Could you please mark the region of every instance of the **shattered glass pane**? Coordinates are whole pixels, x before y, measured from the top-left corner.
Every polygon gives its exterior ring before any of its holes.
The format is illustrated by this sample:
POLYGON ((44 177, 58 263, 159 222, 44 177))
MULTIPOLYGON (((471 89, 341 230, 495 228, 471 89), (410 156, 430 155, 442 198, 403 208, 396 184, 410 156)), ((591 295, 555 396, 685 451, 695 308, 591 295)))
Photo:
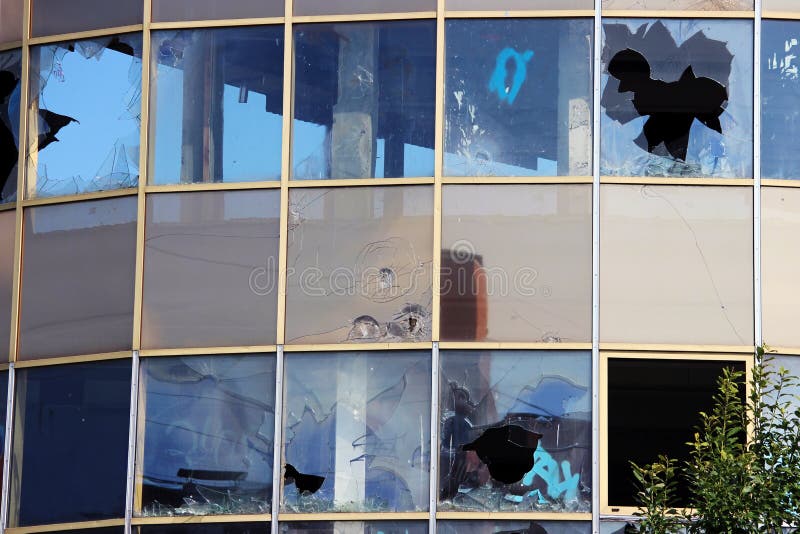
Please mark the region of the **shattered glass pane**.
POLYGON ((281 522, 280 527, 280 534, 428 534, 428 526, 427 522, 414 521, 314 521, 307 522, 281 522))
POLYGON ((294 30, 295 46, 295 85, 292 154, 292 179, 338 179, 408 177, 430 177, 434 172, 435 50, 436 21, 432 20, 370 22, 296 25, 294 30))
POLYGON ((567 521, 540 521, 519 520, 515 521, 440 521, 437 525, 437 533, 446 534, 588 534, 592 532, 590 522, 567 521))
POLYGON ((144 414, 144 429, 140 431, 136 475, 142 479, 141 497, 136 507, 136 515, 145 517, 238 514, 269 514, 272 493, 272 468, 274 443, 275 357, 266 355, 216 355, 199 357, 153 358, 143 360, 140 383, 146 397, 140 400, 140 413, 144 414))
POLYGON ((789 347, 800 346, 800 331, 797 327, 797 296, 800 292, 800 279, 797 275, 797 267, 800 263, 800 249, 798 239, 800 235, 800 190, 792 188, 779 188, 763 187, 761 191, 762 199, 761 226, 762 302, 763 337, 770 346, 789 347))
POLYGON ((753 189, 745 187, 606 185, 601 186, 601 213, 600 304, 600 334, 602 342, 722 345, 753 345, 753 189))
POLYGON ((394 512, 427 510, 429 495, 431 374, 431 352, 402 352, 287 353, 285 367, 284 418, 284 450, 282 511, 303 513, 322 512, 394 512))
POLYGON ((22 41, 23 21, 23 0, 0 0, 0 43, 5 43, 18 41, 22 41))
POLYGON ((602 5, 603 9, 614 10, 672 10, 717 11, 734 10, 745 11, 754 9, 754 4, 753 0, 602 0, 602 5))
POLYGON ((152 18, 154 22, 176 21, 219 20, 241 18, 280 17, 284 16, 284 0, 228 0, 224 2, 217 0, 152 0, 152 18))
POLYGON ((108 0, 32 0, 31 15, 31 31, 33 37, 70 33, 105 28, 112 28, 143 23, 143 4, 141 0, 113 0, 113 10, 109 8, 108 0))
POLYGON ((167 525, 155 525, 133 526, 132 529, 133 534, 270 534, 270 522, 252 522, 250 523, 229 523, 207 524, 167 525))
POLYGON ((133 196, 26 208, 24 215, 24 241, 21 295, 19 358, 24 360, 71 355, 104 353, 131 349, 132 340, 133 309, 136 254, 137 198, 133 196))
POLYGON ((602 115, 601 174, 617 176, 657 176, 745 178, 753 175, 753 22, 746 20, 676 19, 606 19, 604 23, 602 115))
MULTIPOLYGON (((14 249, 16 229, 16 215, 14 211, 2 211, 0 215, 0 362, 9 362, 9 355, 12 303, 12 296, 14 261, 14 249)), ((0 405, 0 411, 2 411, 2 405, 0 405)))
POLYGON ((762 178, 800 179, 800 154, 797 149, 795 141, 800 131, 800 109, 797 104, 800 100, 800 64, 797 57, 800 50, 800 21, 765 20, 763 24, 762 39, 762 50, 763 58, 761 70, 762 156, 762 178))
POLYGON ((442 251, 440 289, 442 313, 440 326, 442 340, 459 341, 502 341, 589 342, 591 338, 591 185, 445 185, 443 195, 442 251))
POLYGON ((29 164, 27 179, 27 195, 40 197, 84 193, 104 190, 135 187, 138 182, 141 81, 141 34, 127 34, 87 40, 73 41, 31 47, 31 76, 28 130, 29 164))
POLYGON ((142 348, 253 346, 274 344, 276 340, 280 192, 276 189, 244 191, 169 193, 147 196, 142 331, 142 348))
POLYGON ((16 376, 16 414, 14 424, 14 448, 11 465, 11 499, 9 513, 10 527, 122 518, 125 513, 126 478, 131 388, 131 359, 18 369, 16 376))
POLYGON ((156 184, 261 181, 279 179, 281 170, 281 134, 282 130, 284 25, 159 31, 153 33, 150 162, 151 173, 150 182, 156 184))
MULTIPOLYGON (((608 503, 612 506, 635 506, 636 489, 630 463, 645 465, 655 462, 662 453, 681 465, 689 459, 689 448, 686 443, 693 438, 695 430, 701 422, 699 412, 709 413, 713 407, 713 395, 718 391, 717 382, 725 367, 740 371, 745 371, 744 362, 725 361, 671 360, 608 358, 608 409, 606 434, 608 441, 608 503)), ((687 482, 677 476, 676 506, 684 507, 690 504, 687 482)), ((743 398, 745 388, 741 388, 743 398)))
POLYGON ((587 352, 523 351, 442 351, 439 399, 440 405, 439 510, 454 511, 587 512, 591 510, 591 358, 587 352))
POLYGON ((499 0, 491 2, 486 2, 486 0, 446 0, 446 10, 483 10, 487 11, 506 10, 538 10, 545 9, 549 10, 570 9, 594 9, 594 4, 593 0, 499 0))
POLYGON ((436 0, 359 0, 355 2, 351 0, 294 0, 293 12, 295 16, 380 13, 405 13, 419 11, 434 11, 438 8, 436 0))
POLYGON ((21 50, 17 49, 0 53, 0 203, 15 202, 17 194, 19 130, 20 108, 21 62, 21 50))
POLYGON ((444 174, 452 176, 525 176, 590 175, 592 147, 592 85, 591 68, 593 23, 591 19, 516 19, 462 20, 447 21, 447 68, 446 77, 444 174))
POLYGON ((372 187, 315 189, 297 188, 290 189, 286 313, 286 343, 338 343, 427 341, 431 340, 433 189, 427 186, 372 187))

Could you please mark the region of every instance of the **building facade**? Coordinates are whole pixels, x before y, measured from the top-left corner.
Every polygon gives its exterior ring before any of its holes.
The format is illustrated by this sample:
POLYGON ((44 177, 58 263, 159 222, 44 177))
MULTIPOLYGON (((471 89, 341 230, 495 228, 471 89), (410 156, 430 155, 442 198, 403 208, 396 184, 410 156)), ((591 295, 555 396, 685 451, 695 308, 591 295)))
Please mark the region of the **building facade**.
POLYGON ((645 464, 664 452, 680 459, 724 368, 752 369, 757 347, 767 344, 775 362, 800 375, 800 336, 791 302, 799 290, 800 181, 800 2, 793 0, 43 0, 0 0, 0 348, 0 400, 4 447, 0 531, 165 534, 345 533, 360 534, 618 533, 636 509, 629 461, 645 464))

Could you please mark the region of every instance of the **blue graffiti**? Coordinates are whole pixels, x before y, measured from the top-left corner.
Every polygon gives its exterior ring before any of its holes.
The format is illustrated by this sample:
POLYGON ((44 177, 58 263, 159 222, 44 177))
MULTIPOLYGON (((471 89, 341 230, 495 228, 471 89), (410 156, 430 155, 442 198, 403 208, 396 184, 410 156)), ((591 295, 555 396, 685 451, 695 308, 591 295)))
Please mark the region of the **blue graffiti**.
POLYGON ((490 79, 488 88, 490 92, 496 92, 501 101, 506 100, 510 106, 513 103, 519 92, 521 87, 527 76, 527 68, 526 64, 533 58, 534 52, 530 50, 520 53, 513 48, 507 47, 498 54, 494 71, 490 79), (505 82, 508 72, 507 64, 510 59, 514 59, 516 67, 511 85, 507 86, 505 82))
MULTIPOLYGON (((579 473, 572 473, 570 463, 566 460, 561 462, 560 466, 552 456, 540 446, 534 453, 534 467, 522 478, 522 485, 531 486, 535 476, 539 476, 547 485, 547 496, 553 499, 557 499, 563 494, 565 500, 569 501, 577 498, 580 477, 579 473)), ((537 489, 528 494, 533 497, 536 493, 541 503, 543 499, 541 494, 537 489)))

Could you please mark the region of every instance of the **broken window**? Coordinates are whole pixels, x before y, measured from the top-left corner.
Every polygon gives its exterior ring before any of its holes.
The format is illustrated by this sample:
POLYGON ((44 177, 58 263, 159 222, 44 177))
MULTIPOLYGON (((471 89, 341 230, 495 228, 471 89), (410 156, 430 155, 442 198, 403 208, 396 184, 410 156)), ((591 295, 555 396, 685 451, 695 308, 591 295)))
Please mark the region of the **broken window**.
POLYGON ((285 363, 283 488, 281 510, 285 512, 385 512, 422 511, 428 509, 429 491, 431 376, 431 352, 398 352, 287 353, 285 363))
POLYGON ((461 521, 442 521, 437 523, 437 533, 446 534, 588 534, 592 532, 590 522, 566 521, 537 521, 527 520, 505 521, 461 521))
MULTIPOLYGON (((0 361, 9 361, 9 351, 12 305, 12 294, 14 263, 14 252, 16 228, 16 215, 14 211, 2 211, 0 215, 0 361)), ((0 404, 0 412, 3 408, 0 404)))
POLYGON ((454 176, 525 176, 590 175, 592 147, 591 118, 592 87, 591 66, 593 32, 591 19, 532 19, 516 20, 493 19, 489 20, 451 20, 446 23, 447 45, 444 174, 454 176))
POLYGON ((125 516, 125 505, 131 386, 131 360, 126 359, 21 369, 17 371, 13 454, 11 465, 11 499, 9 513, 10 526, 17 527, 35 525, 121 518, 125 516))
POLYGON ((437 0, 359 0, 355 3, 351 0, 294 0, 294 16, 323 15, 334 15, 380 13, 405 13, 419 11, 434 12, 437 8, 437 0))
POLYGON ((161 31, 153 33, 151 117, 151 184, 259 181, 279 179, 281 168, 281 145, 283 94, 284 25, 161 31))
POLYGON ((753 170, 753 22, 748 20, 674 19, 607 19, 604 24, 602 115, 601 174, 617 176, 671 176, 740 178, 752 176, 753 170))
POLYGON ((762 41, 761 94, 762 141, 761 145, 762 153, 761 162, 762 178, 773 178, 797 179, 800 175, 800 158, 794 142, 800 130, 800 111, 797 104, 800 100, 800 61, 797 56, 800 52, 800 22, 794 21, 765 20, 763 24, 762 41))
MULTIPOLYGON (((35 46, 31 48, 31 75, 29 116, 37 120, 28 120, 28 147, 27 197, 65 195, 121 188, 136 187, 138 179, 141 96, 141 51, 142 39, 140 34, 121 35, 35 46)), ((69 3, 59 0, 59 4, 75 10, 69 3)))
POLYGON ((152 525, 132 526, 132 534, 270 534, 270 522, 240 522, 238 523, 196 524, 176 525, 152 525))
POLYGON ((280 534, 428 534, 428 522, 411 521, 309 521, 307 522, 281 522, 280 527, 280 534))
POLYGON ((591 338, 591 187, 587 185, 446 185, 443 194, 441 281, 441 339, 455 341, 508 341, 589 342, 591 338))
POLYGON ((21 49, 0 52, 0 203, 15 202, 17 194, 18 164, 19 150, 20 89, 21 75, 21 49))
POLYGON ((106 28, 113 28, 143 23, 143 5, 141 0, 114 0, 113 9, 108 8, 107 0, 32 0, 31 13, 31 32, 33 37, 71 33, 106 28))
POLYGON ((439 490, 439 510, 488 512, 509 511, 532 512, 587 512, 591 510, 591 397, 591 359, 587 352, 519 351, 443 351, 441 358, 439 402, 440 411, 439 490))
POLYGON ((24 215, 24 240, 21 294, 19 358, 24 360, 71 355, 102 353, 131 349, 136 254, 137 198, 133 196, 26 208, 24 215))
POLYGON ((600 342, 726 345, 753 345, 753 193, 751 188, 698 186, 614 185, 601 186, 600 285, 600 342))
MULTIPOLYGON (((746 370, 743 362, 680 360, 653 360, 618 358, 608 358, 608 411, 606 435, 608 440, 608 506, 636 506, 634 477, 630 465, 631 461, 641 466, 657 461, 659 455, 665 455, 681 464, 690 458, 687 442, 693 438, 696 427, 701 423, 699 412, 710 412, 713 406, 713 396, 717 391, 717 381, 726 367, 741 371, 746 370)), ((689 506, 687 482, 679 478, 677 482, 677 506, 689 506)))
POLYGON ((294 27, 296 65, 295 78, 292 155, 292 178, 297 179, 331 179, 417 177, 433 177, 434 163, 435 69, 436 25, 434 20, 319 24, 302 24, 294 27))
POLYGON ((144 359, 142 363, 140 384, 145 396, 140 401, 140 412, 145 422, 138 435, 137 460, 137 481, 141 479, 141 488, 137 492, 136 515, 148 517, 238 514, 269 514, 271 509, 275 386, 275 357, 266 355, 212 356, 144 359))
POLYGON ((488 3, 484 0, 446 0, 446 10, 463 10, 467 11, 476 10, 486 11, 509 10, 540 10, 544 9, 551 10, 584 9, 594 10, 594 0, 501 0, 494 2, 488 3))
POLYGON ((762 201, 761 228, 762 302, 763 337, 769 345, 789 347, 800 346, 800 331, 797 327, 796 314, 796 296, 800 290, 800 280, 797 276, 796 266, 800 263, 800 249, 797 245, 800 234, 800 221, 797 215, 800 211, 800 191, 793 188, 773 188, 765 187, 761 189, 762 201))
POLYGON ((751 11, 755 8, 753 0, 602 0, 602 5, 603 9, 612 10, 677 10, 700 11, 751 11))
POLYGON ((223 2, 216 0, 152 0, 152 18, 154 22, 211 20, 247 18, 280 17, 284 16, 284 0, 230 0, 223 2))
POLYGON ((6 43, 20 41, 22 40, 23 22, 23 0, 0 0, 0 43, 6 43))
POLYGON ((253 346, 274 344, 276 340, 280 192, 276 189, 269 190, 177 193, 148 195, 147 204, 142 331, 142 348, 253 346))
POLYGON ((293 188, 289 196, 289 220, 286 313, 286 343, 335 343, 427 341, 431 340, 433 189, 427 186, 391 186, 385 187, 330 188, 325 189, 293 188))

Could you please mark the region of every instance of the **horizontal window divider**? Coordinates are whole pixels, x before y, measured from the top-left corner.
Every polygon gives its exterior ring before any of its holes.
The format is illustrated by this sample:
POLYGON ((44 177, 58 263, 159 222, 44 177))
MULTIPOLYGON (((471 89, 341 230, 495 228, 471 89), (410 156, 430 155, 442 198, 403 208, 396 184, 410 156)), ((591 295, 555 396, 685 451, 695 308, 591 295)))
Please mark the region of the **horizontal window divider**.
POLYGON ((79 522, 55 524, 42 525, 18 527, 7 527, 4 531, 8 534, 27 534, 43 532, 57 532, 73 530, 97 528, 123 526, 125 522, 124 519, 110 519, 106 520, 99 520, 83 522, 79 522))
POLYGON ((551 10, 510 10, 488 11, 477 11, 473 10, 465 11, 445 11, 445 19, 462 18, 570 18, 585 17, 590 18, 594 16, 594 9, 553 9, 551 10))
POLYGON ((744 350, 736 351, 737 347, 711 346, 706 346, 704 350, 676 350, 676 346, 660 346, 654 345, 647 349, 619 349, 609 350, 600 343, 601 359, 616 358, 641 359, 701 360, 730 361, 751 361, 754 357, 754 346, 749 353, 744 350), (723 350, 726 348, 731 350, 723 350))
POLYGON ((800 179, 767 179, 761 178, 761 186, 777 187, 794 188, 800 188, 800 179))
POLYGON ((245 182, 211 183, 186 183, 180 184, 146 185, 144 188, 146 193, 169 193, 180 192, 203 191, 249 190, 266 189, 280 189, 281 183, 278 179, 273 181, 245 182))
POLYGON ((635 513, 637 512, 637 507, 621 506, 611 506, 607 504, 602 504, 600 508, 600 514, 610 517, 614 517, 618 520, 621 520, 622 518, 635 517, 635 513))
POLYGON ((0 371, 7 371, 10 367, 11 364, 9 363, 0 363, 0 371))
POLYGON ((17 208, 17 203, 15 202, 11 202, 4 204, 0 204, 0 212, 5 211, 10 211, 17 208))
POLYGON ((398 350, 432 350, 433 342, 406 342, 404 343, 359 343, 337 344, 306 344, 284 345, 284 352, 345 352, 350 351, 355 352, 359 351, 398 350))
POLYGON ((163 357, 182 356, 205 355, 211 356, 216 355, 244 354, 249 353, 274 353, 277 349, 277 345, 265 345, 261 346, 239 346, 223 347, 181 348, 159 349, 143 349, 139 351, 140 357, 163 357))
POLYGON ((251 26, 260 25, 273 25, 284 24, 286 18, 282 17, 258 17, 256 18, 224 19, 201 20, 179 21, 165 21, 151 22, 149 26, 150 30, 183 29, 207 28, 218 27, 251 26))
POLYGON ((143 29, 143 24, 135 24, 110 28, 106 28, 95 30, 91 30, 61 34, 33 37, 28 40, 30 45, 36 45, 52 43, 101 37, 134 32, 141 32, 143 29))
POLYGON ((415 520, 428 520, 429 516, 429 512, 367 512, 363 513, 355 512, 333 512, 311 513, 289 513, 281 512, 278 516, 279 522, 290 521, 373 521, 378 520, 382 521, 415 520))
POLYGON ((526 350, 591 350, 592 346, 591 342, 579 343, 556 343, 534 342, 464 342, 442 341, 439 344, 441 350, 526 350))
POLYGON ((787 355, 791 356, 800 355, 800 347, 796 347, 778 346, 767 345, 765 348, 765 357, 772 357, 780 355, 787 355))
POLYGON ((586 521, 591 519, 591 512, 474 512, 438 511, 436 515, 437 520, 529 520, 552 521, 586 521))
POLYGON ((800 19, 800 11, 793 12, 787 11, 767 11, 762 11, 762 19, 777 19, 796 20, 800 19))
POLYGON ((130 523, 135 526, 142 525, 162 525, 185 524, 219 523, 240 522, 267 522, 271 521, 271 514, 255 514, 251 515, 245 514, 233 514, 229 515, 197 515, 193 516, 133 517, 130 523))
POLYGON ((602 18, 644 18, 649 19, 662 18, 711 19, 709 18, 722 19, 753 19, 755 15, 755 11, 729 11, 707 10, 652 10, 641 9, 637 10, 602 10, 602 18))
POLYGON ((601 184, 664 185, 700 185, 723 186, 752 186, 755 181, 751 178, 722 178, 694 177, 643 177, 601 176, 600 180, 601 184))
POLYGON ((371 21, 400 20, 423 19, 436 19, 436 11, 425 11, 423 12, 404 12, 384 13, 362 14, 340 14, 322 15, 294 16, 290 18, 294 24, 306 23, 329 22, 348 22, 371 21))
POLYGON ((16 369, 56 365, 60 365, 100 361, 108 360, 132 358, 134 351, 116 351, 118 352, 101 353, 82 355, 77 355, 60 357, 44 358, 32 360, 19 360, 13 363, 16 369))
POLYGON ((125 189, 110 190, 70 195, 46 197, 36 197, 24 200, 20 203, 24 207, 29 207, 56 204, 67 203, 100 199, 128 196, 134 196, 138 194, 138 188, 123 188, 125 189))
POLYGON ((11 50, 22 47, 23 43, 22 41, 13 41, 9 42, 0 44, 0 51, 6 51, 11 50))
POLYGON ((379 178, 357 179, 340 179, 318 180, 288 180, 288 188, 313 188, 336 187, 392 186, 421 185, 430 185, 434 184, 434 177, 412 177, 410 178, 379 178))
POLYGON ((490 177, 477 176, 473 177, 442 177, 442 184, 486 184, 490 185, 505 184, 592 184, 593 180, 591 176, 570 176, 538 177, 490 177))

